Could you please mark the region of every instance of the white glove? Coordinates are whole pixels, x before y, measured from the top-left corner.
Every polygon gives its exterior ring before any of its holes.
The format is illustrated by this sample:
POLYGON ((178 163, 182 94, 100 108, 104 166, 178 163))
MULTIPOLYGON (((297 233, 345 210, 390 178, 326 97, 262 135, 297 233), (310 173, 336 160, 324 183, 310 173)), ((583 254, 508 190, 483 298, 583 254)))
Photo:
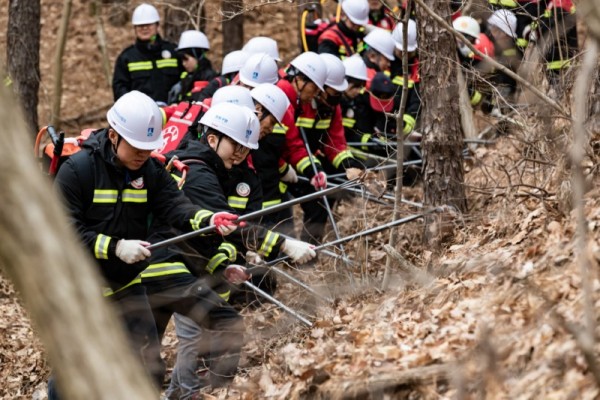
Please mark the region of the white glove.
POLYGON ((296 171, 290 166, 288 166, 287 172, 281 177, 281 181, 289 183, 297 183, 298 181, 298 177, 296 171))
POLYGON ((242 266, 233 264, 226 267, 223 273, 227 281, 235 285, 243 283, 251 278, 251 274, 248 274, 246 268, 242 266))
POLYGON ((286 239, 283 243, 281 250, 295 262, 299 263, 303 263, 308 261, 316 257, 316 253, 314 249, 315 246, 305 242, 297 240, 291 239, 286 239))
POLYGON ((137 240, 126 240, 122 239, 117 242, 115 253, 117 257, 123 261, 128 264, 132 264, 141 261, 145 259, 151 255, 151 253, 146 247, 150 245, 150 243, 145 241, 137 240))
POLYGON ((261 265, 265 264, 265 260, 258 254, 255 252, 251 251, 247 251, 245 257, 247 263, 253 265, 261 265))

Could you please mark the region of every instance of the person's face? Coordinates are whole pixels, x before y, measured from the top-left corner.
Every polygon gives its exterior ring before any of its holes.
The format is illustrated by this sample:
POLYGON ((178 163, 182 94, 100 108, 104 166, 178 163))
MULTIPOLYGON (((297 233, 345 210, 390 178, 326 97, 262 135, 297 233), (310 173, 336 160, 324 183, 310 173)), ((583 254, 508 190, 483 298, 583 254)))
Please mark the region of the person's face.
POLYGON ((381 9, 382 5, 382 1, 380 0, 368 0, 369 8, 371 11, 375 11, 381 9))
POLYGON ((139 170, 146 162, 149 158, 152 151, 150 150, 143 150, 135 148, 131 145, 123 138, 119 141, 119 135, 115 130, 111 129, 109 131, 109 139, 113 145, 113 149, 116 149, 116 156, 120 163, 126 168, 132 171, 139 170))
POLYGON ((272 133, 274 127, 277 122, 274 116, 267 111, 261 104, 256 104, 257 116, 259 120, 260 124, 260 129, 259 140, 272 133))
POLYGON ((347 98, 352 99, 356 98, 361 92, 365 85, 361 82, 354 81, 350 81, 348 87, 344 93, 344 94, 347 98))
POLYGON ((297 85, 299 97, 302 104, 307 104, 317 97, 320 91, 315 83, 309 80, 305 80, 301 78, 297 78, 297 85))
POLYGON ((344 22, 345 25, 351 30, 355 32, 359 32, 361 30, 362 26, 354 23, 347 17, 345 17, 344 22))
POLYGON ((137 38, 142 41, 150 41, 153 37, 157 35, 158 31, 158 23, 152 23, 154 24, 135 25, 134 30, 137 38))
POLYGON ((198 60, 194 57, 188 54, 184 54, 182 57, 182 63, 185 70, 189 73, 193 73, 196 69, 198 64, 198 60))
POLYGON ((328 86, 326 86, 324 91, 320 93, 320 94, 319 98, 321 102, 328 106, 333 107, 337 106, 339 104, 341 93, 338 91, 328 86))
POLYGON ((220 139, 217 135, 209 134, 207 138, 207 141, 209 145, 217 154, 223 162, 226 169, 230 169, 235 165, 239 165, 248 156, 250 149, 236 142, 224 134, 220 139))
POLYGON ((374 53, 376 54, 371 54, 369 57, 370 61, 377 65, 380 71, 385 71, 389 69, 391 65, 391 64, 390 60, 389 60, 381 54, 379 53, 374 53))
POLYGON ((494 25, 489 25, 491 34, 495 40, 497 42, 501 42, 503 43, 511 41, 512 39, 510 36, 505 33, 500 29, 494 25))

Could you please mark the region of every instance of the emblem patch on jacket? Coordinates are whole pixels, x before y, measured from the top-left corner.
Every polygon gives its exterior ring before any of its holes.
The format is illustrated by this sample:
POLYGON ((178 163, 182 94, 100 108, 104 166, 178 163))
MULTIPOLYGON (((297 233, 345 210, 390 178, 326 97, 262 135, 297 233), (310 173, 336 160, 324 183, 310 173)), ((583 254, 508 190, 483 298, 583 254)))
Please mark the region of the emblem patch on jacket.
POLYGON ((131 181, 131 186, 136 189, 142 189, 144 186, 144 182, 143 177, 140 177, 136 179, 131 181))
POLYGON ((163 50, 161 53, 161 55, 163 59, 168 59, 172 57, 170 56, 172 56, 170 51, 168 50, 163 50))
POLYGON ((243 182, 240 182, 236 187, 236 191, 239 196, 244 197, 248 197, 251 191, 250 187, 247 183, 243 182))

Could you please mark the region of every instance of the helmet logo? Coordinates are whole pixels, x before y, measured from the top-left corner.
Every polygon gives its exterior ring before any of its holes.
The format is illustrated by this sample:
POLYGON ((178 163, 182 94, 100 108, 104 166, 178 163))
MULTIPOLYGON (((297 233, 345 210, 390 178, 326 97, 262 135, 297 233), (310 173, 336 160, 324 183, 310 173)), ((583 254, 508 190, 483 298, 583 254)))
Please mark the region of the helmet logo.
POLYGON ((254 80, 258 79, 259 73, 258 71, 254 71, 252 74, 252 79, 256 79, 254 80))
POLYGON ((244 182, 240 182, 236 187, 236 191, 239 196, 244 197, 248 197, 251 191, 250 185, 244 182))
POLYGON ((245 138, 248 139, 250 139, 248 138, 252 135, 252 131, 251 129, 247 129, 245 134, 245 138))
POLYGON ((152 137, 154 134, 154 129, 153 127, 149 127, 147 131, 147 137, 152 137))
POLYGON ((215 118, 215 120, 220 121, 224 123, 228 123, 228 119, 219 115, 216 115, 215 118))

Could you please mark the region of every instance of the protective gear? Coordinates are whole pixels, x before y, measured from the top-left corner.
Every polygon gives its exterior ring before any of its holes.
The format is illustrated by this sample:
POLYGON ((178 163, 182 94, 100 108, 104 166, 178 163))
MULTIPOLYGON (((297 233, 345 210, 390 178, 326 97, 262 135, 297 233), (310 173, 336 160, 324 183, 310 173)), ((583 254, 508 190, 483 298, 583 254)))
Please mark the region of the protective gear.
POLYGON ((110 126, 124 139, 132 146, 137 149, 146 150, 155 150, 161 147, 163 143, 163 139, 161 134, 162 128, 162 115, 160 110, 155 101, 148 96, 138 91, 134 90, 124 95, 111 107, 107 113, 107 119, 110 126))
POLYGON ((346 15, 354 24, 362 26, 367 25, 368 22, 369 8, 368 0, 343 0, 341 4, 341 9, 346 15))
POLYGON ((219 104, 224 103, 230 103, 245 107, 253 111, 255 110, 255 105, 253 100, 249 89, 241 86, 235 85, 231 85, 229 86, 225 86, 217 90, 214 94, 212 98, 211 105, 213 107, 219 104))
POLYGON ((516 15, 512 12, 504 9, 500 9, 495 11, 489 18, 487 21, 488 25, 495 26, 507 35, 512 38, 517 38, 516 30, 517 32, 517 19, 516 15))
POLYGON ((241 284, 251 278, 251 275, 247 273, 247 269, 242 266, 233 264, 226 267, 224 271, 224 275, 226 280, 232 284, 236 285, 241 284))
POLYGON ((251 56, 247 60, 242 68, 240 69, 239 76, 241 82, 249 86, 254 87, 262 83, 269 83, 274 84, 279 80, 278 69, 276 62, 272 57, 265 53, 259 53, 251 56))
POLYGON ((145 259, 151 255, 151 253, 146 247, 150 245, 150 243, 145 241, 137 240, 128 240, 122 239, 117 242, 115 253, 116 256, 123 261, 128 264, 133 264, 137 262, 141 261, 145 259))
POLYGON ((249 92, 254 100, 266 108, 266 110, 274 116, 277 122, 281 123, 284 116, 290 104, 289 100, 286 95, 285 92, 275 85, 266 83, 257 86, 249 92))
POLYGON ((296 171, 290 166, 288 166, 286 173, 282 176, 280 180, 287 183, 297 183, 298 181, 298 177, 296 171))
POLYGON ((246 263, 253 265, 262 265, 266 263, 264 259, 257 253, 250 250, 246 252, 245 257, 246 263))
POLYGON ((327 76, 327 68, 325 64, 318 54, 313 52, 304 52, 291 61, 290 64, 311 80, 320 90, 324 90, 324 86, 327 76))
POLYGON ((281 250, 295 262, 300 263, 304 263, 316 257, 316 253, 314 249, 315 246, 305 242, 287 238, 281 247, 281 250))
POLYGON ((274 39, 267 37, 261 36, 251 38, 243 47, 242 50, 248 54, 266 53, 267 54, 277 61, 281 61, 278 49, 278 44, 274 39))
MULTIPOLYGON (((415 51, 418 47, 417 38, 417 27, 415 21, 410 18, 408 22, 407 36, 408 42, 406 51, 411 52, 415 51)), ((403 42, 403 23, 399 22, 394 29, 392 33, 392 37, 398 50, 404 51, 403 42)))
POLYGON ((366 37, 365 35, 364 41, 371 49, 375 50, 392 62, 395 58, 393 53, 396 46, 396 44, 393 39, 391 33, 385 30, 380 28, 376 28, 371 31, 366 37))
POLYGON ((320 171, 319 171, 311 178, 310 183, 315 189, 320 190, 325 189, 327 186, 327 176, 324 172, 320 171))
MULTIPOLYGON (((495 48, 493 42, 483 33, 481 33, 473 46, 482 53, 490 57, 493 57, 495 53, 495 48)), ((476 60, 482 60, 483 58, 476 54, 473 54, 473 58, 476 60)))
POLYGON ((194 30, 188 30, 181 33, 180 39, 178 44, 177 51, 185 49, 197 48, 206 50, 210 49, 210 45, 208 39, 206 35, 200 31, 194 30))
POLYGON ((327 77, 325 82, 325 86, 329 86, 339 92, 345 91, 348 87, 348 83, 345 78, 345 74, 346 74, 344 65, 341 60, 337 57, 331 54, 324 53, 319 55, 324 62, 326 66, 327 70, 327 77))
POLYGON ((200 120, 200 124, 213 129, 227 136, 236 142, 251 149, 257 149, 260 130, 260 124, 254 112, 245 107, 234 104, 225 103, 221 103, 210 108, 200 120))
POLYGON ((453 28, 460 33, 468 35, 475 39, 478 38, 481 32, 479 23, 475 19, 471 17, 465 16, 461 16, 453 21, 453 28))
POLYGON ((216 227, 216 231, 221 235, 226 236, 230 234, 236 230, 238 226, 235 223, 239 216, 228 212, 217 212, 212 215, 210 219, 210 225, 214 225, 216 227))
POLYGON ((367 68, 361 56, 357 54, 354 55, 343 60, 343 64, 345 68, 345 72, 346 76, 352 78, 364 81, 367 81, 368 78, 367 73, 367 68))
POLYGON ((143 25, 157 23, 161 20, 157 9, 153 6, 146 3, 144 3, 137 6, 132 15, 132 25, 143 25))
POLYGON ((248 54, 241 50, 237 50, 229 53, 223 58, 222 65, 222 69, 221 74, 226 75, 230 73, 238 72, 242 67, 248 57, 248 54))

